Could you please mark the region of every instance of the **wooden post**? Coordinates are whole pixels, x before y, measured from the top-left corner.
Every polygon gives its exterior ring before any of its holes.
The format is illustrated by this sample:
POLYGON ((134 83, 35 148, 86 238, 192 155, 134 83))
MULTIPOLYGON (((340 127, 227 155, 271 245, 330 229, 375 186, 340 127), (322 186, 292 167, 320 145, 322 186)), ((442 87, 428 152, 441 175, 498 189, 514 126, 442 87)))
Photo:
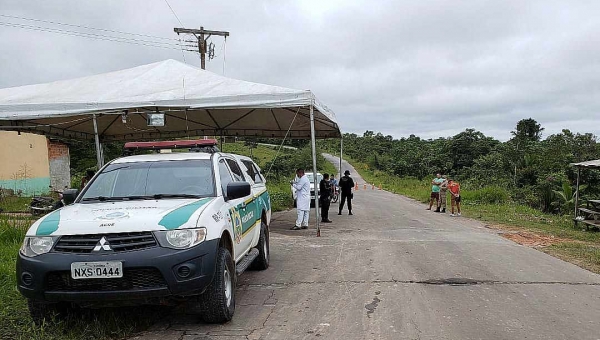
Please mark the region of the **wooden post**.
POLYGON ((201 60, 201 68, 205 70, 205 55, 207 52, 206 40, 212 35, 221 36, 225 37, 229 36, 229 32, 222 31, 218 31, 206 30, 202 27, 198 29, 174 28, 174 32, 178 34, 193 34, 197 38, 198 42, 198 49, 200 54, 201 60))
POLYGON ((579 195, 580 177, 581 167, 578 167, 577 173, 577 177, 575 199, 575 218, 579 217, 578 216, 579 195))

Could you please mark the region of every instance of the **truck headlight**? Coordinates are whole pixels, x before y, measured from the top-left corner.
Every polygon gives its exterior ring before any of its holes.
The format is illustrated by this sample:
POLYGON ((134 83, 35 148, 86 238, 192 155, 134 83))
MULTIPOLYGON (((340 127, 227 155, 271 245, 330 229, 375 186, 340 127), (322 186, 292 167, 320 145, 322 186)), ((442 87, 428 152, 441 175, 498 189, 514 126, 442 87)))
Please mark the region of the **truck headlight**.
POLYGON ((201 243, 205 240, 206 236, 206 228, 202 228, 188 229, 177 229, 166 231, 160 231, 155 233, 156 236, 159 243, 162 247, 176 249, 185 249, 190 248, 197 245, 201 243))
POLYGON ((44 254, 49 252, 52 248, 57 237, 25 237, 23 244, 20 251, 24 256, 31 257, 44 254))

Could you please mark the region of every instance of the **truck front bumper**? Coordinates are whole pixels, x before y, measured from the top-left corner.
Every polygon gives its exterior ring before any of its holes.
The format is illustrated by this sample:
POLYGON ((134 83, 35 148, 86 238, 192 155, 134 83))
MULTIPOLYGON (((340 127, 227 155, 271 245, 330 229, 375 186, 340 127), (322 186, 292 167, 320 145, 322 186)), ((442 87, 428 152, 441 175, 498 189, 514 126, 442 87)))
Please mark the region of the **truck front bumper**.
POLYGON ((115 253, 83 254, 75 254, 52 252, 33 257, 18 256, 16 272, 18 289, 27 298, 43 301, 70 302, 93 302, 147 300, 168 297, 182 297, 201 294, 212 281, 214 275, 216 256, 220 239, 214 239, 185 250, 177 250, 159 247, 115 253), (117 261, 122 262, 123 278, 71 279, 71 262, 94 262, 117 261))

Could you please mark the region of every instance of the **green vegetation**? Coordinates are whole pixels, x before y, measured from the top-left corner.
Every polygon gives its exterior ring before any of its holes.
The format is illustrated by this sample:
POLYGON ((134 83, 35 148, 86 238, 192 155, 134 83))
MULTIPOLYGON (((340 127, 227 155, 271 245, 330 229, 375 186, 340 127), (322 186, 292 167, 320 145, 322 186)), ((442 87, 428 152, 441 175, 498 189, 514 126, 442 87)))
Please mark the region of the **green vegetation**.
MULTIPOLYGON (((543 129, 533 118, 519 121, 509 141, 501 142, 472 129, 468 129, 452 137, 432 140, 425 140, 413 135, 407 138, 398 139, 369 131, 360 136, 353 134, 344 134, 344 153, 356 160, 368 165, 370 169, 401 178, 416 178, 420 180, 430 180, 436 172, 447 174, 459 181, 463 189, 474 190, 494 186, 506 190, 512 202, 529 206, 542 211, 555 214, 570 214, 573 210, 573 196, 575 191, 576 171, 570 163, 600 158, 600 146, 595 135, 575 133, 565 130, 541 140, 543 129)), ((581 174, 581 183, 587 184, 581 188, 580 197, 584 200, 588 198, 600 198, 600 171, 584 170, 581 174)), ((331 152, 338 152, 339 141, 327 140, 319 143, 322 148, 331 152)))
POLYGON ((29 204, 31 200, 31 197, 9 196, 0 196, 0 212, 29 212, 29 204))
MULTIPOLYGON (((532 232, 565 240, 543 249, 547 252, 586 268, 600 273, 600 233, 574 228, 573 217, 576 173, 569 163, 600 158, 600 145, 593 134, 575 134, 566 130, 542 140, 541 136, 543 128, 532 119, 526 119, 519 122, 509 141, 503 143, 470 128, 452 137, 433 140, 423 140, 415 136, 398 139, 368 131, 362 136, 347 133, 344 137, 344 156, 357 170, 365 180, 389 191, 407 196, 423 202, 429 202, 430 182, 436 172, 442 172, 459 181, 462 188, 463 215, 481 220, 495 226, 532 232)), ((600 198, 600 171, 584 170, 581 174, 581 200, 600 198)), ((320 147, 335 154, 339 147, 339 141, 320 141, 320 147)))

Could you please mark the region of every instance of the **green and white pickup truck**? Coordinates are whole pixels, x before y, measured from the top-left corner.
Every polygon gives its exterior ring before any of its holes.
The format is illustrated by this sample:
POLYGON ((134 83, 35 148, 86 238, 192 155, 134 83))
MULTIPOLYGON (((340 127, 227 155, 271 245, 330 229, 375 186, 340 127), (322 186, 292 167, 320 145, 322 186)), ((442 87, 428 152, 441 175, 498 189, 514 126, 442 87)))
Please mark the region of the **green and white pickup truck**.
POLYGON ((172 152, 123 157, 112 161, 101 169, 79 194, 65 195, 68 205, 39 219, 29 228, 17 261, 18 290, 28 299, 30 312, 35 322, 42 322, 48 315, 65 313, 74 305, 93 307, 140 304, 191 303, 207 322, 226 322, 234 316, 237 276, 250 266, 262 271, 269 267, 269 226, 271 215, 270 199, 260 168, 248 157, 217 152, 172 152))

